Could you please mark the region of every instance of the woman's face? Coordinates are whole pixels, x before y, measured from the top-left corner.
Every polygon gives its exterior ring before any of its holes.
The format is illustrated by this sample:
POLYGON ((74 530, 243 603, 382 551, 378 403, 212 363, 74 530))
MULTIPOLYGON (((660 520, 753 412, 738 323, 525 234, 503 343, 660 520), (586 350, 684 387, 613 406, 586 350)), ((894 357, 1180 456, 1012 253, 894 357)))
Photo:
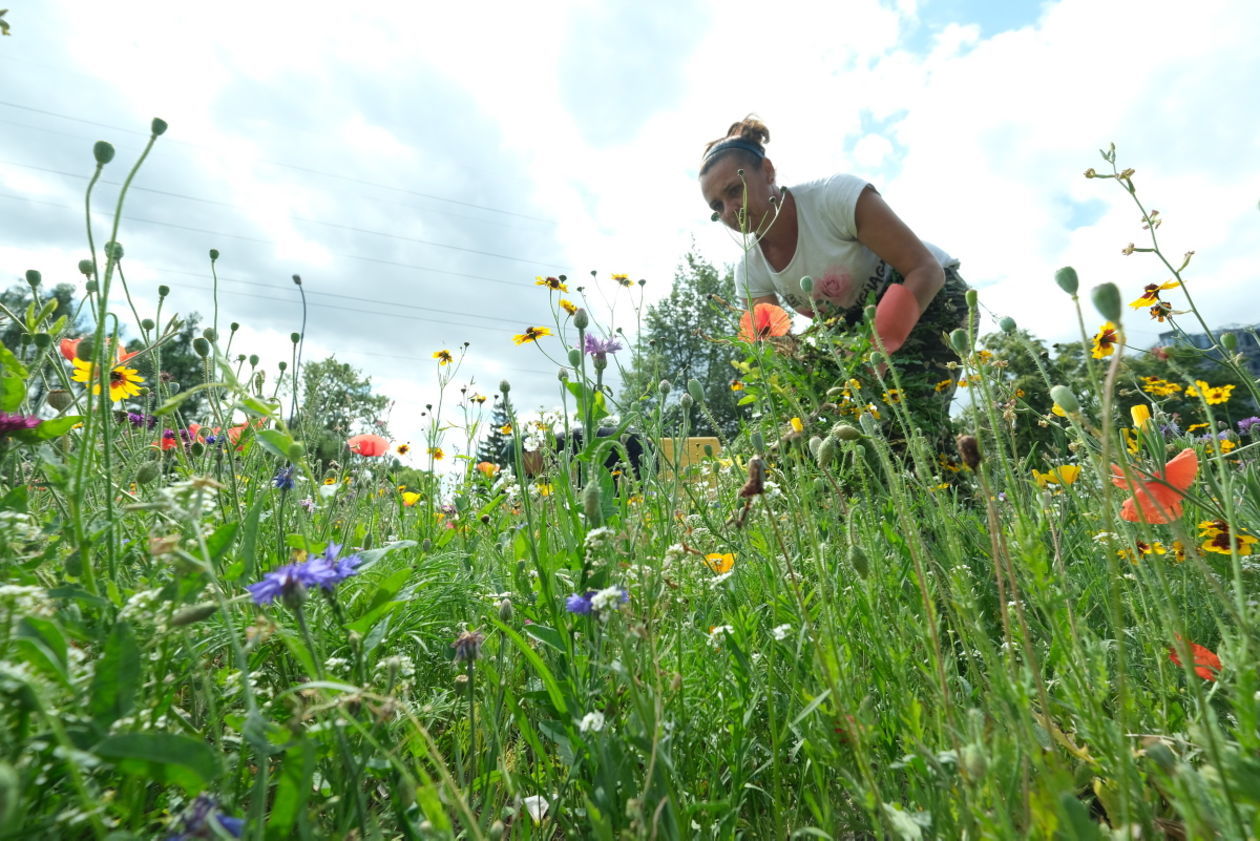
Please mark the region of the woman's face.
POLYGON ((760 166, 748 165, 742 155, 728 153, 719 158, 700 178, 700 185, 704 199, 710 208, 725 225, 736 231, 757 233, 773 210, 769 197, 779 193, 774 184, 774 168, 768 159, 762 159, 760 166), (747 199, 746 220, 741 224, 740 211, 744 206, 746 192, 747 199), (743 169, 742 179, 738 172, 743 169))

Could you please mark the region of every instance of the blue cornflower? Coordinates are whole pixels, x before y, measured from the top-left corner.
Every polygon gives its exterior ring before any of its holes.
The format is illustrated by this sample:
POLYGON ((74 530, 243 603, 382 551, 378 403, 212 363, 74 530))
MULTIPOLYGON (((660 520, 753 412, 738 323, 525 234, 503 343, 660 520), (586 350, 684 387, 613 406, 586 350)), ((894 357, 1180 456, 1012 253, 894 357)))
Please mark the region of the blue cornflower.
POLYGON ((286 491, 294 489, 295 483, 295 476, 296 468, 292 464, 279 470, 274 477, 273 482, 276 488, 286 491))
POLYGON ((304 562, 287 564, 265 574, 262 580, 246 587, 256 604, 269 605, 277 598, 284 600, 302 598, 308 588, 318 587, 331 592, 338 583, 357 573, 357 567, 363 561, 359 555, 354 554, 341 558, 337 557, 341 548, 340 544, 330 543, 323 554, 304 562))
POLYGON ((189 839, 210 839, 222 836, 220 830, 235 838, 241 838, 245 823, 243 819, 229 816, 222 811, 214 798, 203 794, 198 796, 187 809, 182 818, 182 832, 168 837, 167 841, 185 841, 189 839))
POLYGON ((566 601, 566 607, 567 611, 575 614, 588 615, 592 612, 592 606, 591 599, 595 595, 595 591, 588 591, 584 594, 571 594, 566 601))
POLYGON ((1249 433, 1258 424, 1260 424, 1260 417, 1254 416, 1242 419, 1237 422, 1237 427, 1240 433, 1245 434, 1249 433))
POLYGON ((614 353, 622 349, 622 346, 616 338, 602 339, 587 332, 584 339, 584 349, 585 353, 602 358, 608 353, 614 353))

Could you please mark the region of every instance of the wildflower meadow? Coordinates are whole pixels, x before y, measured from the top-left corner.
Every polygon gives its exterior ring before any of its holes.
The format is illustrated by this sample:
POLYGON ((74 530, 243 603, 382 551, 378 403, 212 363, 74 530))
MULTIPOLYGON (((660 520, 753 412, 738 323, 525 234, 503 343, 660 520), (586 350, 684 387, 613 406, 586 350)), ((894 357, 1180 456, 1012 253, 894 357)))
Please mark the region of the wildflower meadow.
MULTIPOLYGON (((296 418, 304 335, 294 332, 294 360, 264 371, 215 327, 184 342, 179 314, 110 308, 126 287, 122 190, 110 230, 87 230, 77 313, 48 296, 40 266, 24 272, 31 304, 0 316, 22 334, 0 360, 0 838, 466 839, 1253 838, 1260 834, 1259 431, 1260 390, 1237 352, 1239 338, 1198 320, 1192 258, 1165 255, 1133 170, 1120 167, 1113 147, 1088 174, 1102 199, 1134 206, 1131 259, 1148 261, 1151 283, 1140 291, 1047 271, 1043 291, 1076 301, 1082 343, 1071 367, 1052 365, 1009 317, 988 337, 975 328, 950 335, 959 399, 950 430, 914 429, 895 357, 884 355, 868 323, 836 339, 822 318, 794 327, 783 312, 713 303, 707 338, 729 350, 740 432, 718 439, 696 433, 718 394, 669 370, 650 371, 650 389, 617 393, 608 375, 634 358, 634 336, 594 322, 566 277, 520 279, 553 306, 554 322, 505 332, 501 349, 419 347, 420 365, 441 389, 418 470, 398 478, 399 442, 364 427, 317 448, 308 417, 296 418), (560 361, 554 416, 517 405, 508 380, 490 397, 459 387, 466 354, 537 352, 560 361), (1127 346, 1125 325, 1149 317, 1210 340, 1188 352, 1127 346), (177 383, 161 374, 176 351, 195 355, 201 376, 177 383), (507 436, 501 459, 473 457, 488 434, 507 436)), ((131 175, 159 148, 166 124, 157 120, 131 175)), ((115 156, 101 141, 86 199, 115 156)), ((605 279, 611 294, 632 294, 636 283, 621 274, 605 279)))

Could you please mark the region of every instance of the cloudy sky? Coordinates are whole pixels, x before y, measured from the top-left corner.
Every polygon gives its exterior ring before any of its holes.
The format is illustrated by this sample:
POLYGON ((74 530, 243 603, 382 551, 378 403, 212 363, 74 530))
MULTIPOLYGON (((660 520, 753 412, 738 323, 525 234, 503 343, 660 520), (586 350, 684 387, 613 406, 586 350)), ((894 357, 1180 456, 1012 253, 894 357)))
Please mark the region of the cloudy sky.
MULTIPOLYGON (((988 312, 1010 316, 1048 341, 1076 339, 1073 310, 1051 280, 1059 265, 1074 264, 1086 285, 1115 280, 1130 298, 1169 275, 1150 256, 1120 254, 1143 234, 1135 205, 1114 183, 1081 177, 1115 141, 1122 166, 1134 167, 1140 196, 1165 218, 1160 241, 1170 255, 1197 251, 1187 279, 1210 324, 1260 322, 1255 269, 1260 240, 1260 110, 1248 105, 1260 87, 1260 5, 1250 0, 1056 0, 853 0, 756 4, 730 0, 546 0, 536 3, 167 2, 12 1, 0 54, 0 266, 6 284, 37 267, 49 282, 77 282, 76 262, 87 253, 81 206, 95 140, 108 139, 119 151, 98 194, 101 209, 111 204, 156 115, 170 123, 129 194, 122 233, 131 287, 142 316, 152 314, 159 283, 175 290, 166 309, 212 313, 207 250, 220 249, 220 324, 243 324, 232 350, 259 353, 268 367, 287 356, 302 313, 290 275, 301 274, 310 304, 306 359, 335 355, 363 370, 396 403, 391 425, 397 439, 422 439, 422 404, 436 401, 435 350, 471 343, 456 381, 488 393, 506 376, 522 406, 557 406, 557 339, 517 348, 510 338, 527 326, 553 323, 547 295, 534 276, 566 273, 604 326, 634 331, 636 307, 667 292, 677 264, 692 244, 714 263, 733 263, 739 251, 709 216, 695 183, 699 152, 732 122, 755 111, 771 128, 770 155, 788 185, 843 171, 866 176, 919 235, 956 255, 988 312), (627 292, 608 279, 615 271, 647 282, 627 292)), ((1129 336, 1140 347, 1153 343, 1160 328, 1135 310, 1129 336)))

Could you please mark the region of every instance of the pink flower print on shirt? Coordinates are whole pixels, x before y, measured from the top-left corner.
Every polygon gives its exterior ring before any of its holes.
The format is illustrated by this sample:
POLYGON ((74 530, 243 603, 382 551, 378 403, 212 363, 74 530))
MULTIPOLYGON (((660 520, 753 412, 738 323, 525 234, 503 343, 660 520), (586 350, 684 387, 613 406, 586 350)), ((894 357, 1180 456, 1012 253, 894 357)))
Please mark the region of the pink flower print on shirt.
POLYGON ((820 299, 840 308, 847 308, 852 300, 854 292, 853 276, 843 269, 834 267, 828 269, 820 279, 816 280, 812 294, 813 298, 820 299))

